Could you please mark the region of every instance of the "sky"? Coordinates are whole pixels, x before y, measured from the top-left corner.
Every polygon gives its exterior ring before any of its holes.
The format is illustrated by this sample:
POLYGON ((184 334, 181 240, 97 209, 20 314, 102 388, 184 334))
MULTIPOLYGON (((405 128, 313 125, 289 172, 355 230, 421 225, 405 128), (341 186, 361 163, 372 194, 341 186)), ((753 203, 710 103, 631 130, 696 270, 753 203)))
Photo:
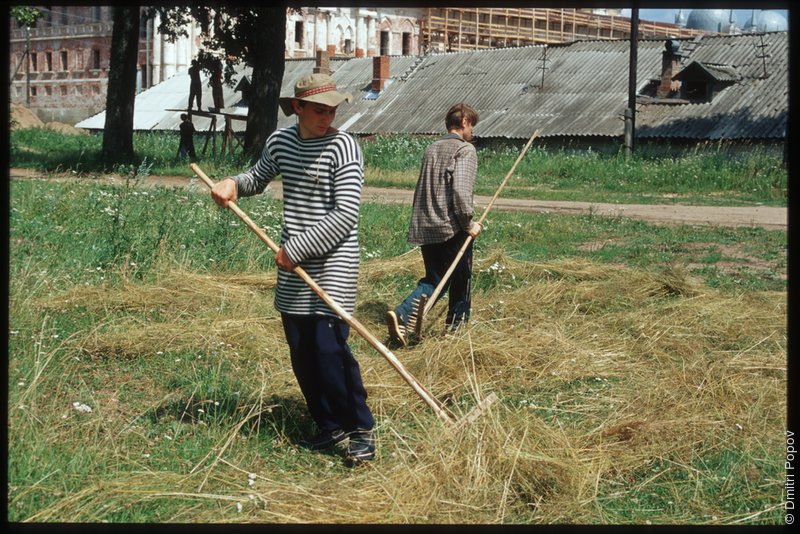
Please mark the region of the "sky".
MULTIPOLYGON (((639 19, 642 20, 661 22, 675 23, 675 19, 676 9, 639 9, 639 19)), ((736 18, 737 24, 741 26, 749 20, 752 14, 752 9, 735 9, 734 11, 736 18)), ((788 20, 788 14, 787 10, 774 10, 782 15, 788 20)), ((622 16, 630 16, 630 9, 623 9, 622 16)), ((684 10, 684 14, 688 16, 689 10, 684 10)))

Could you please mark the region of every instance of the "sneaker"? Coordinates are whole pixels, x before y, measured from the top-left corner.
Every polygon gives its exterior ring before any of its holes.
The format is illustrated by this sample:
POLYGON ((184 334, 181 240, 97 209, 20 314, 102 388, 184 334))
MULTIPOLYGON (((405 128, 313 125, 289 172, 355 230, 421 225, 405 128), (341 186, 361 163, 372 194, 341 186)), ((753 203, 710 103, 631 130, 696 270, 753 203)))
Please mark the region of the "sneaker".
POLYGON ((307 440, 300 440, 299 445, 304 448, 313 451, 318 451, 323 450, 340 443, 349 437, 343 430, 339 429, 326 431, 324 430, 307 440))
POLYGON ((405 337, 404 326, 401 325, 395 312, 391 310, 386 313, 386 321, 390 338, 403 346, 407 346, 407 341, 405 337))
POLYGON ((356 430, 349 434, 350 441, 349 442, 346 455, 346 460, 352 467, 375 458, 375 444, 374 435, 372 430, 356 430))

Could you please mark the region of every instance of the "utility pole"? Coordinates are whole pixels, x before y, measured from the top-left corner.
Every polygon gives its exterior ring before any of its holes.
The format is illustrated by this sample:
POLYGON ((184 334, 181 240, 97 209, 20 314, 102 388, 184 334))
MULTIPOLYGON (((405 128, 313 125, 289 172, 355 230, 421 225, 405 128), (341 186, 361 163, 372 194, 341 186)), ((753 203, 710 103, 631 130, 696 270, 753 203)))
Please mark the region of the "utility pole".
POLYGON ((30 29, 27 24, 25 27, 26 40, 26 44, 24 57, 26 62, 26 107, 30 110, 30 29))
POLYGON ((625 123, 624 132, 625 153, 626 159, 633 155, 635 142, 635 116, 636 94, 637 47, 638 29, 638 23, 639 15, 638 2, 634 0, 631 12, 631 23, 629 77, 629 91, 628 106, 625 111, 625 115, 624 119, 625 123))

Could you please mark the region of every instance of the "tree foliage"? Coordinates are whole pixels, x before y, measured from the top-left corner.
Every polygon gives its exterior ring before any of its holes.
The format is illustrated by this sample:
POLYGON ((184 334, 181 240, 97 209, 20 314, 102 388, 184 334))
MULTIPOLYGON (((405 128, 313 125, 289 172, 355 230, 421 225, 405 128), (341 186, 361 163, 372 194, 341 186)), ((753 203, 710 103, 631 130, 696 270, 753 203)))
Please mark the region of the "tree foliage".
POLYGON ((11 17, 17 20, 18 26, 23 27, 25 26, 30 27, 34 25, 38 19, 44 16, 43 12, 34 7, 28 6, 12 6, 9 11, 10 17, 11 17))
POLYGON ((224 63, 224 81, 229 86, 233 84, 237 66, 242 65, 251 68, 250 91, 246 96, 248 101, 248 115, 243 149, 253 159, 258 157, 269 134, 277 128, 278 102, 284 70, 286 7, 284 3, 265 5, 256 4, 245 6, 211 3, 198 5, 156 8, 160 18, 159 31, 173 40, 180 36, 187 36, 186 27, 193 23, 199 24, 201 32, 201 50, 197 59, 208 70, 209 59, 221 56, 224 63))

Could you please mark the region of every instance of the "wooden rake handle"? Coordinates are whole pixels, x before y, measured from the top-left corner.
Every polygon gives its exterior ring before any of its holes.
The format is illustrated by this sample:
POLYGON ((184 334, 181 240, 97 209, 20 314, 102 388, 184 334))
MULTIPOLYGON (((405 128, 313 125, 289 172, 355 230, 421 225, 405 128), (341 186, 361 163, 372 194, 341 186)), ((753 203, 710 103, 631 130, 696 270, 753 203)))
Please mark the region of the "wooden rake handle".
MULTIPOLYGON (((418 320, 422 320, 430 310, 452 274, 453 271, 473 239, 472 235, 468 235, 464 243, 450 266, 433 292, 429 297, 424 308, 420 313, 418 320)), ((533 133, 514 163, 512 167, 493 196, 479 219, 478 224, 482 224, 497 198, 532 143, 538 135, 540 129, 536 129, 533 133)))
MULTIPOLYGON (((439 401, 424 388, 405 368, 392 352, 386 347, 357 320, 353 317, 337 303, 299 266, 295 266, 293 272, 303 280, 333 311, 353 328, 379 352, 398 372, 441 419, 449 423, 456 423, 454 415, 439 401)), ((276 254, 280 249, 262 229, 255 224, 233 201, 229 201, 227 206, 276 254)), ((211 190, 215 183, 194 163, 190 163, 190 167, 211 190)))

